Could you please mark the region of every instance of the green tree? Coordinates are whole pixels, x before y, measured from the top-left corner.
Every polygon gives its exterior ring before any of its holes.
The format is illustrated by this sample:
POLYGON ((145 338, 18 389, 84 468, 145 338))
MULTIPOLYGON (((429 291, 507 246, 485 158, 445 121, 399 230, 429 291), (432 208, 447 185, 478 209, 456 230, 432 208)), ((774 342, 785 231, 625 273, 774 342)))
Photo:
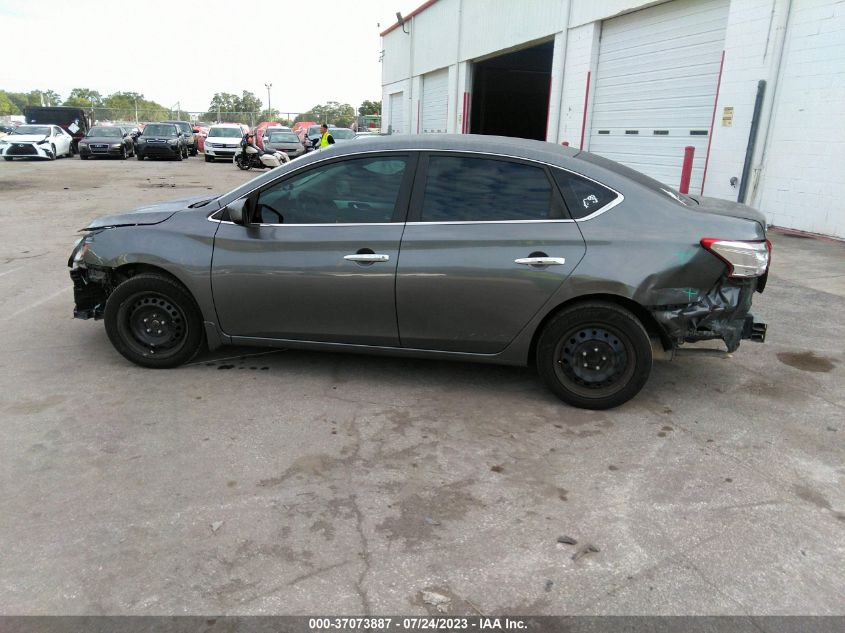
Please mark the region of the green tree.
POLYGON ((20 114, 18 107, 11 101, 5 91, 0 91, 0 115, 5 115, 20 114))
POLYGON ((307 121, 313 121, 329 123, 341 127, 349 127, 355 119, 355 109, 350 104, 341 104, 335 101, 330 101, 325 104, 314 106, 308 111, 297 116, 294 122, 307 121))
POLYGON ((70 93, 63 105, 67 106, 86 107, 91 108, 95 106, 102 106, 102 96, 98 91, 85 88, 74 88, 70 93))
POLYGON ((365 100, 358 109, 358 113, 360 116, 373 115, 380 115, 381 111, 381 101, 375 101, 365 100))

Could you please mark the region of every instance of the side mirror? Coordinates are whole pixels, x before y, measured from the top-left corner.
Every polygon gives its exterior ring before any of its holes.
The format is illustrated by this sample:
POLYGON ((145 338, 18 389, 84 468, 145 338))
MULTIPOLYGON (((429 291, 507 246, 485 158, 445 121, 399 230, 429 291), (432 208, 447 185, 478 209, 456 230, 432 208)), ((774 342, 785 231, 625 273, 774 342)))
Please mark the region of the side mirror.
POLYGON ((226 207, 227 209, 230 221, 241 225, 245 224, 244 217, 244 210, 247 200, 245 197, 232 202, 226 207))

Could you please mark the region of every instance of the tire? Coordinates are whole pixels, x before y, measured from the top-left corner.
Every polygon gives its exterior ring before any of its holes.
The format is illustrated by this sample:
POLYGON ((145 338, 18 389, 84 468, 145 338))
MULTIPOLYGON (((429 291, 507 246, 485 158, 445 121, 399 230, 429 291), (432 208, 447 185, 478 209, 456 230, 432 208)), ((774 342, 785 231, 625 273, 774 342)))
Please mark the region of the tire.
POLYGON ((242 170, 251 170, 251 161, 243 158, 243 154, 239 154, 234 158, 234 162, 237 167, 242 170))
POLYGON ((204 154, 204 161, 208 163, 213 162, 214 159, 213 158, 206 154, 204 154))
POLYGON ((198 154, 198 148, 199 147, 195 146, 190 150, 190 156, 197 156, 198 154))
POLYGON ((82 160, 86 160, 90 157, 87 155, 80 154, 80 159, 82 160))
POLYGON ((73 158, 74 154, 74 150, 73 143, 69 144, 68 152, 65 157, 72 158, 73 158))
POLYGON ((128 156, 127 157, 127 152, 125 146, 123 146, 121 152, 121 157, 120 155, 121 160, 126 160, 128 156))
POLYGON ((183 152, 180 150, 177 155, 175 160, 182 161, 184 160, 183 152))
POLYGON ((648 334, 639 320, 629 311, 612 303, 589 302, 570 306, 555 316, 546 324, 538 340, 536 351, 538 373, 549 388, 564 402, 580 408, 601 410, 619 406, 634 397, 646 383, 652 367, 652 349, 648 334))
POLYGON ((50 161, 56 160, 57 157, 55 145, 51 143, 51 154, 49 158, 50 161))
POLYGON ((11 157, 4 157, 4 160, 9 162, 13 161, 13 158, 11 157))
POLYGON ((136 159, 140 161, 142 161, 144 160, 144 156, 145 155, 136 153, 136 159))
POLYGON ((128 360, 141 366, 152 368, 171 368, 188 362, 198 353, 204 342, 203 323, 200 312, 189 292, 178 282, 159 274, 145 273, 130 278, 119 285, 111 294, 106 303, 104 319, 107 334, 115 349, 128 360))

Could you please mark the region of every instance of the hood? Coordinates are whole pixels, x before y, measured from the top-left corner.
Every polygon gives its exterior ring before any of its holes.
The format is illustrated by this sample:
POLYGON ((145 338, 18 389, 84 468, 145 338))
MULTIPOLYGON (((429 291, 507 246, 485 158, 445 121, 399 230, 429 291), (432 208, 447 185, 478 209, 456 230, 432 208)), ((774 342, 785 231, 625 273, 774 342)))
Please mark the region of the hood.
POLYGON ((187 210, 190 204, 208 199, 208 196, 197 196, 155 204, 138 208, 124 213, 99 217, 90 223, 84 230, 121 226, 151 225, 161 223, 180 211, 187 210))
POLYGON ((124 137, 116 137, 94 136, 87 136, 80 140, 85 143, 97 143, 116 144, 124 142, 124 137))
POLYGON ((206 142, 213 143, 219 143, 240 144, 242 137, 233 137, 211 136, 207 136, 205 139, 206 142))
POLYGON ((11 134, 4 138, 7 142, 14 143, 20 142, 29 143, 42 141, 48 139, 49 135, 30 134, 24 135, 19 135, 11 134))
POLYGON ((766 217, 762 212, 747 205, 732 201, 709 197, 686 194, 691 198, 698 202, 699 206, 689 205, 689 209, 703 212, 755 221, 765 229, 766 225, 766 217))

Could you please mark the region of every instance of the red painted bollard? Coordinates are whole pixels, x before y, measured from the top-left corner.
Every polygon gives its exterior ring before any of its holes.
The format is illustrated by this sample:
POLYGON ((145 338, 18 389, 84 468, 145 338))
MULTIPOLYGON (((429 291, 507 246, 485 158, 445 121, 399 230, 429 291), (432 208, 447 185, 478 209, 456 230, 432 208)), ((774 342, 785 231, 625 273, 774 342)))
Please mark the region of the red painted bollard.
POLYGON ((679 191, 684 194, 688 194, 689 190, 693 160, 695 149, 693 146, 686 146, 684 152, 684 158, 679 191))

